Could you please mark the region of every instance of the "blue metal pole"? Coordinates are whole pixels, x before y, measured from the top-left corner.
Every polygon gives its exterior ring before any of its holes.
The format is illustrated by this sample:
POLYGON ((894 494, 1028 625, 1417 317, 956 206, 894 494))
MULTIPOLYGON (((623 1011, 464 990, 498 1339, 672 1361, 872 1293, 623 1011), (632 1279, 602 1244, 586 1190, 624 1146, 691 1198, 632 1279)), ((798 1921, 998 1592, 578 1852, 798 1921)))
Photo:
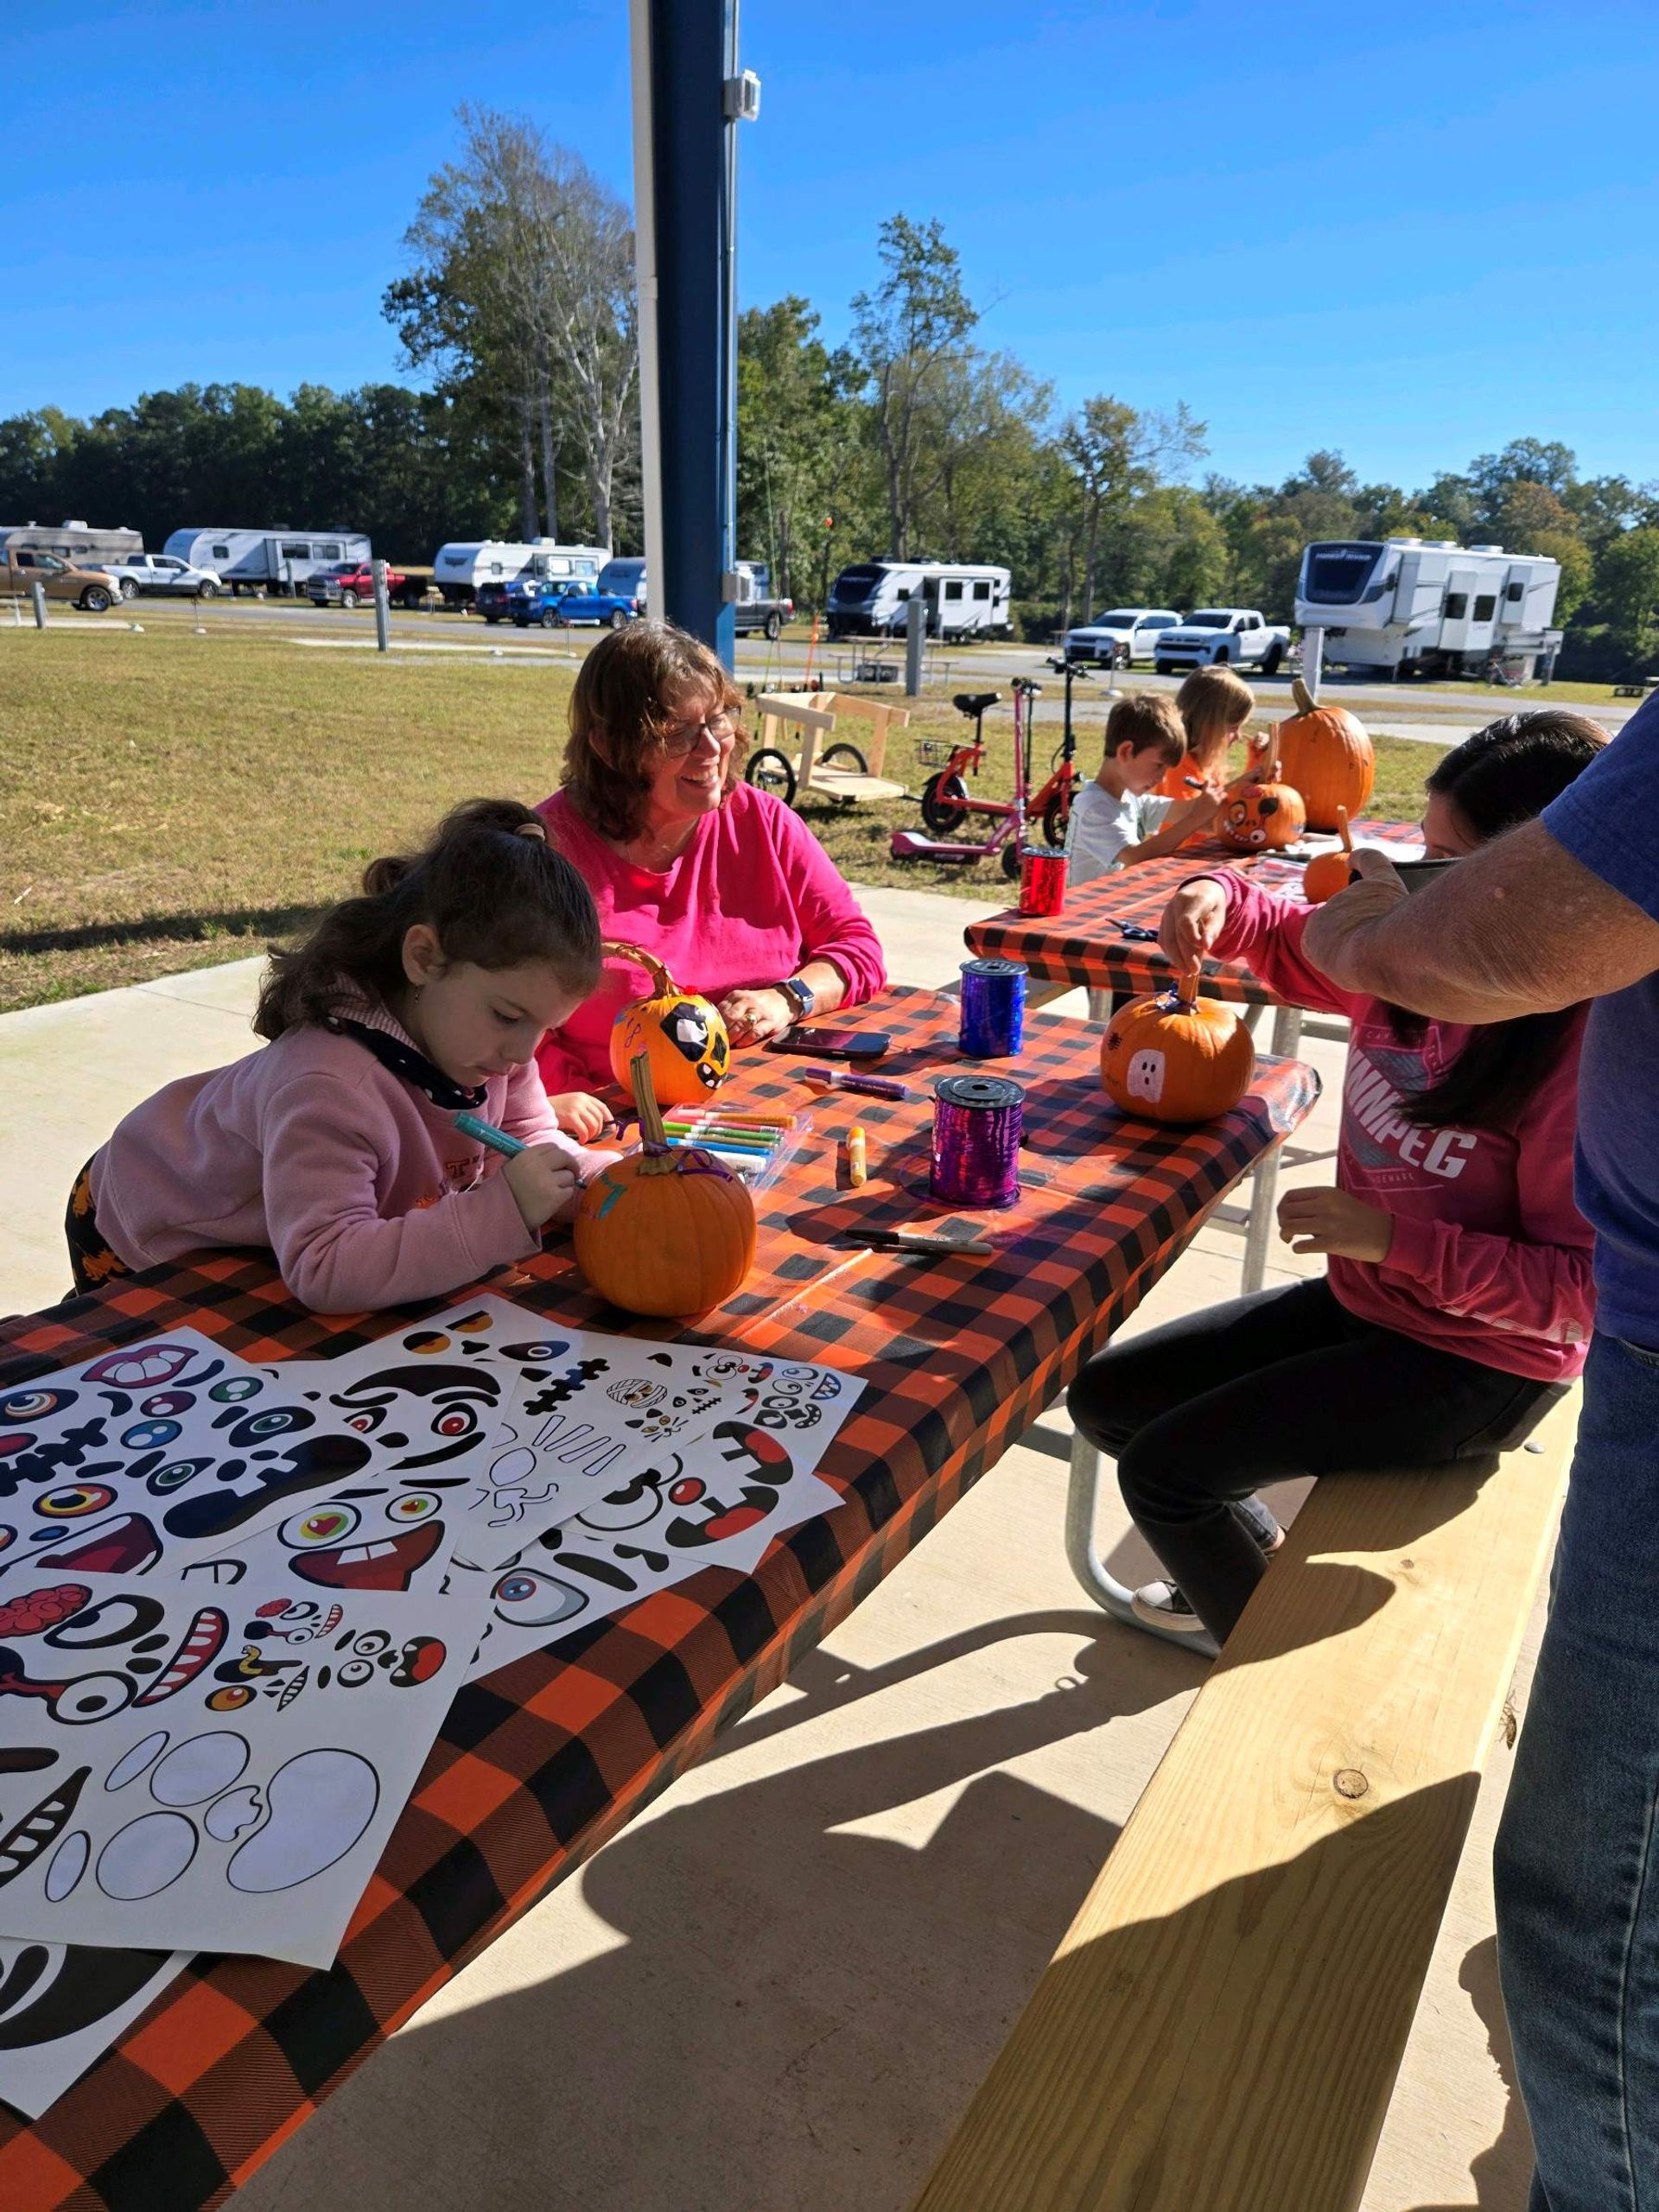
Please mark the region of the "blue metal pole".
POLYGON ((706 640, 731 667, 736 632, 727 580, 734 578, 735 429, 735 121, 727 117, 725 86, 736 74, 736 0, 648 0, 652 217, 656 264, 658 448, 660 457, 662 574, 649 573, 651 607, 706 640))

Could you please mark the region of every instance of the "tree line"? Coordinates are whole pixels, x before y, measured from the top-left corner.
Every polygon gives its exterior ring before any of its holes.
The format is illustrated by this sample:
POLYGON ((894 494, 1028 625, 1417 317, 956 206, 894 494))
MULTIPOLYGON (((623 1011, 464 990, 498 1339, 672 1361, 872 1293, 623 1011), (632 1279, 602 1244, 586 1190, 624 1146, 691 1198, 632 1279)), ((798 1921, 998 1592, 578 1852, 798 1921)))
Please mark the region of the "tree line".
MULTIPOLYGON (((1554 556, 1563 570, 1556 618, 1568 631, 1563 674, 1623 676, 1659 655, 1659 485, 1584 475, 1563 443, 1522 438, 1416 488, 1361 481, 1336 450, 1318 450, 1280 484, 1243 484, 1211 469, 1208 430, 1182 403, 1148 411, 1102 391, 1068 410, 1011 351, 990 346, 944 226, 898 213, 880 226, 869 283, 853 298, 846 341, 830 346, 812 303, 793 294, 740 317, 738 404, 739 551, 771 565, 775 589, 817 607, 840 566, 885 554, 1007 563, 1024 633, 1044 638, 1109 603, 1259 605, 1274 620, 1288 617, 1302 546, 1310 540, 1410 534, 1554 556)), ((380 302, 422 388, 386 382, 343 392, 305 384, 284 399, 248 385, 188 385, 82 419, 48 408, 0 421, 0 518, 130 524, 154 546, 181 524, 271 523, 364 529, 392 560, 428 563, 444 538, 540 536, 641 550, 637 354, 630 211, 577 156, 522 119, 463 107, 457 159, 431 176, 404 237, 409 267, 380 302)))

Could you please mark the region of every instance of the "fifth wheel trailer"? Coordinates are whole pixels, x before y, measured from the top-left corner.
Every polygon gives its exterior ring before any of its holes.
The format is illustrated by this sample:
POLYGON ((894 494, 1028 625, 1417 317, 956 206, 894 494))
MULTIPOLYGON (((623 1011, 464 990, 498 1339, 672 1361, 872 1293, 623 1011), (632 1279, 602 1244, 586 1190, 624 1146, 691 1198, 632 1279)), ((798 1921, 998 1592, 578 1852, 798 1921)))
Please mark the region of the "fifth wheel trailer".
POLYGON ((1382 541, 1332 541, 1310 543, 1304 551, 1294 608, 1297 624, 1322 631, 1326 664, 1391 675, 1484 675, 1496 658, 1522 680, 1550 679, 1563 634, 1552 623, 1560 570, 1552 557, 1507 553, 1499 547, 1401 537, 1382 541))

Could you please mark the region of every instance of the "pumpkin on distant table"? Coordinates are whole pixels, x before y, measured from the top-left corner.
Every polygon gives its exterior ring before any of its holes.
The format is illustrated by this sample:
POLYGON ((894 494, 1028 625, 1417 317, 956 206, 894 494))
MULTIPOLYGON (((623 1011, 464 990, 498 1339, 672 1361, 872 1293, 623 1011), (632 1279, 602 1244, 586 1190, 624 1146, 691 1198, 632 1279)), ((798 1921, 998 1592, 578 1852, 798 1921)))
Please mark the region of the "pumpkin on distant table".
POLYGON ((1100 1071, 1104 1091, 1126 1113, 1166 1123, 1183 1124, 1207 1121, 1231 1109, 1248 1090, 1255 1069, 1255 1048, 1249 1032, 1233 1008, 1220 1001, 1198 996, 1199 971, 1195 968, 1164 995, 1136 1000, 1113 1015, 1103 1043, 1100 1071))
POLYGON ((1345 809, 1351 819, 1359 815, 1373 793, 1376 759, 1370 740, 1357 717, 1343 707, 1319 705, 1300 676, 1291 685, 1297 714, 1277 726, 1274 738, 1284 779, 1297 789, 1305 802, 1308 826, 1322 832, 1336 829, 1338 809, 1345 809))
POLYGON ((1290 783, 1252 783, 1245 780, 1230 786, 1216 824, 1219 837, 1236 850, 1250 853, 1277 849, 1294 842, 1306 828, 1306 814, 1300 793, 1290 783))
POLYGON ((753 1201, 744 1183, 707 1150, 669 1145, 652 1089, 648 1055, 641 1052, 628 1070, 643 1137, 640 1147, 603 1169, 582 1191, 573 1230, 576 1260, 592 1287, 612 1303, 633 1313, 672 1319, 700 1313, 723 1302, 741 1287, 753 1263, 757 1230, 753 1201))
POLYGON ((649 1063, 653 1095, 661 1105, 677 1106, 696 1103, 720 1086, 730 1071, 730 1042, 723 1020, 710 1001, 680 989, 657 957, 638 945, 609 942, 602 948, 606 956, 626 958, 648 969, 652 982, 648 994, 623 1007, 615 1019, 610 1041, 611 1066, 617 1083, 627 1087, 632 1058, 644 1052, 649 1063))
POLYGON ((1316 855, 1306 867, 1302 894, 1309 905, 1320 905, 1349 887, 1351 868, 1352 849, 1347 810, 1340 805, 1337 810, 1340 846, 1338 850, 1316 855))

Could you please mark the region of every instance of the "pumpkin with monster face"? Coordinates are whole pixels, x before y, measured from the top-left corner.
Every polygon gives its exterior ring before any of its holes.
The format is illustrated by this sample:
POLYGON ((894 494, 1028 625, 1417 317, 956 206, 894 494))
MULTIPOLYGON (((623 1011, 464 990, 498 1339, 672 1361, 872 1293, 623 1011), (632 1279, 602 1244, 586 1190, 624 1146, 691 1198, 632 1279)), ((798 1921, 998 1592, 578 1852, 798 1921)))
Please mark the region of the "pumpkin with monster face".
POLYGON ((1242 782, 1230 786, 1217 823, 1218 836, 1235 850, 1248 853, 1268 851, 1295 842, 1306 828, 1306 811, 1300 794, 1289 784, 1242 782))
POLYGON ((729 1038, 721 1014, 709 1000, 680 989, 660 961, 648 950, 630 943, 608 943, 602 948, 607 957, 624 958, 645 968, 652 977, 648 994, 624 1007, 613 1024, 610 1043, 611 1070, 619 1084, 628 1086, 632 1059, 643 1052, 648 1062, 653 1094, 662 1105, 677 1106, 695 1103, 719 1087, 731 1070, 729 1038))

